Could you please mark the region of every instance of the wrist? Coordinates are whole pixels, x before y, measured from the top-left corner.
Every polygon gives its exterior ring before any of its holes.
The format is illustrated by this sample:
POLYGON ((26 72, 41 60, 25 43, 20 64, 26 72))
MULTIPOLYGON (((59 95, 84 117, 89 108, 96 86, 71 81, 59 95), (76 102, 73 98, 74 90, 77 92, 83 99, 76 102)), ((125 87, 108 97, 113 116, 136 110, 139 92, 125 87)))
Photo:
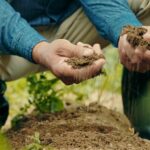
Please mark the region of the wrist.
POLYGON ((41 57, 43 52, 44 54, 45 47, 47 47, 49 43, 44 41, 43 41, 41 42, 40 42, 33 47, 32 53, 32 57, 35 62, 36 63, 41 64, 41 57))

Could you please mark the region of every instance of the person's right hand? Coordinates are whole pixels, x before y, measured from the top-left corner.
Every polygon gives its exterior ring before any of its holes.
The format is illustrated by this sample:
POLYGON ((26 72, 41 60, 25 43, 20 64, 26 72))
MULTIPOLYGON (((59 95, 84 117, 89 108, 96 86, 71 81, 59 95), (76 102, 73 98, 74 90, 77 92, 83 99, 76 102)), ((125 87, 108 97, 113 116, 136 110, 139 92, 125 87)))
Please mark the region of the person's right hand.
MULTIPOLYGON (((124 35, 120 37, 118 46, 119 50, 120 60, 121 62, 128 70, 133 71, 144 73, 145 72, 150 71, 150 50, 142 48, 143 47, 137 47, 136 49, 134 48, 128 43, 127 38, 127 34, 124 34, 124 35)), ((147 33, 143 36, 145 40, 150 41, 150 26, 142 26, 147 29, 147 33)))
POLYGON ((90 55, 94 53, 94 52, 98 54, 102 54, 102 51, 99 45, 100 44, 95 44, 93 47, 89 45, 86 45, 82 43, 75 45, 71 43, 67 40, 61 39, 57 39, 59 40, 56 40, 51 43, 45 42, 41 42, 34 47, 32 57, 33 55, 33 60, 37 63, 47 68, 48 69, 61 80, 67 85, 75 83, 79 83, 84 80, 91 78, 100 74, 102 68, 105 63, 105 59, 103 58, 96 61, 91 65, 78 69, 73 69, 72 66, 68 65, 65 61, 66 60, 69 58, 74 57, 80 57, 90 55))

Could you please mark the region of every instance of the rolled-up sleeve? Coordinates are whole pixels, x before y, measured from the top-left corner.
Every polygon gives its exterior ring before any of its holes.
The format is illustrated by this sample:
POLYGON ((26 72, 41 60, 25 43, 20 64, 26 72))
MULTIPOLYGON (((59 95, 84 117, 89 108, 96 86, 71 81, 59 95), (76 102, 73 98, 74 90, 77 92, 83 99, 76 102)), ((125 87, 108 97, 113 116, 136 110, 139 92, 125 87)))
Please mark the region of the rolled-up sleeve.
POLYGON ((113 43, 117 48, 118 45, 118 40, 123 27, 127 25, 141 26, 142 25, 138 19, 136 17, 130 8, 127 0, 80 0, 81 4, 82 5, 84 9, 86 14, 97 29, 97 30, 101 36, 102 36, 113 43))
POLYGON ((14 10, 9 4, 9 3, 4 0, 0 0, 0 52, 5 54, 16 55, 23 57, 27 59, 32 62, 33 62, 32 55, 32 50, 34 46, 38 43, 42 41, 46 41, 46 39, 42 36, 29 25, 26 20, 21 17, 19 13, 14 10))

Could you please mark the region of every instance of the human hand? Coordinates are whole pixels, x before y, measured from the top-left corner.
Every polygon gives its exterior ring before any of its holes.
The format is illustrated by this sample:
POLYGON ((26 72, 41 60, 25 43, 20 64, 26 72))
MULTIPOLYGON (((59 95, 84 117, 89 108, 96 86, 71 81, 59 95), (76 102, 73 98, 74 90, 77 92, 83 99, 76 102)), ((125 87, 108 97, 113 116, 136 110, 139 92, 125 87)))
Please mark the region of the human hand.
POLYGON ((101 73, 102 66, 104 65, 105 61, 105 59, 103 58, 99 59, 96 61, 91 65, 78 69, 73 69, 72 66, 68 65, 65 61, 69 58, 74 57, 80 57, 92 55, 93 53, 97 53, 98 55, 102 54, 101 48, 100 48, 99 44, 95 44, 93 47, 89 45, 81 43, 79 43, 76 45, 73 44, 66 40, 62 39, 57 39, 59 40, 54 40, 52 43, 42 42, 36 45, 33 50, 33 58, 35 62, 41 65, 42 65, 48 69, 62 81, 67 85, 75 83, 79 83, 82 81, 93 77, 96 76, 101 73))
MULTIPOLYGON (((119 50, 120 60, 121 62, 128 70, 133 71, 139 72, 143 73, 149 71, 150 69, 150 50, 149 50, 145 47, 140 46, 133 48, 135 47, 131 46, 127 40, 127 34, 125 34, 120 37, 118 46, 119 50)), ((143 26, 147 31, 143 36, 144 40, 150 42, 150 26, 143 26)))

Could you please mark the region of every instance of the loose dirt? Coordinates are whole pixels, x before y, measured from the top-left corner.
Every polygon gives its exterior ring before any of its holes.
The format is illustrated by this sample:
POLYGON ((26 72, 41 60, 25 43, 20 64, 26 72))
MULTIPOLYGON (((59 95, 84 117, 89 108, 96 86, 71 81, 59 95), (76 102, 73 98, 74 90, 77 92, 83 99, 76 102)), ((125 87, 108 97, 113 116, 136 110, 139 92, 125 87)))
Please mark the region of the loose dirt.
POLYGON ((79 69, 89 65, 92 65, 94 61, 95 61, 101 58, 105 59, 105 58, 103 54, 99 55, 95 53, 92 55, 88 56, 84 56, 80 58, 75 57, 69 58, 71 59, 66 60, 67 63, 73 67, 71 68, 78 69, 79 69))
POLYGON ((128 121, 125 116, 121 114, 97 105, 98 104, 92 104, 86 108, 85 106, 76 108, 72 108, 69 110, 64 110, 63 112, 52 114, 39 115, 33 114, 27 117, 20 123, 20 127, 17 127, 18 130, 12 129, 7 132, 7 136, 12 144, 13 150, 19 150, 26 145, 32 143, 32 142, 29 136, 33 136, 35 132, 40 132, 40 139, 43 145, 48 145, 52 147, 56 150, 150 150, 150 142, 142 139, 137 136, 139 135, 134 134, 132 129, 131 129, 128 121))
POLYGON ((136 27, 128 25, 129 26, 124 27, 123 31, 122 31, 121 35, 127 34, 127 40, 133 48, 139 47, 139 46, 145 49, 146 49, 150 50, 150 42, 146 41, 143 36, 144 36, 144 35, 147 31, 148 30, 142 27, 136 27))

